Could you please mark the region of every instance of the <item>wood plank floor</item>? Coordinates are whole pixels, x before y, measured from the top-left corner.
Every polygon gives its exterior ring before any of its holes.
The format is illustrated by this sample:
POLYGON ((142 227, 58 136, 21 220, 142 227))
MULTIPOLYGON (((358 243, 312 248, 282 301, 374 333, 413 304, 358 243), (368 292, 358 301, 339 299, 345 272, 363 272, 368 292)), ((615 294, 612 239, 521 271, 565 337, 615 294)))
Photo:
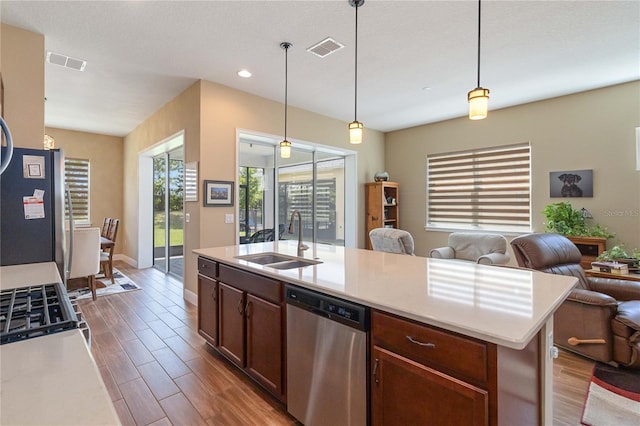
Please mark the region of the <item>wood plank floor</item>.
MULTIPOLYGON (((297 422, 286 413, 285 407, 256 385, 234 366, 210 348, 197 333, 197 308, 182 299, 182 283, 154 269, 138 270, 121 261, 114 265, 144 290, 102 297, 95 301, 83 300, 79 303, 92 331, 92 352, 122 423, 128 425, 293 425, 297 422)), ((563 351, 554 364, 554 425, 579 425, 583 404, 594 362, 563 351)))

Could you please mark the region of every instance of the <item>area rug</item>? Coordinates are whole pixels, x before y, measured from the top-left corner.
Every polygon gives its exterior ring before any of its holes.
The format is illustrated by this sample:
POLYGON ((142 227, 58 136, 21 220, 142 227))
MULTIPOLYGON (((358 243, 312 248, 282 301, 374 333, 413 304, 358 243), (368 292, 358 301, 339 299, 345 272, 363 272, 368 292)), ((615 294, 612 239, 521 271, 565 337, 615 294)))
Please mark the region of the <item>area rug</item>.
MULTIPOLYGON (((110 278, 107 278, 102 275, 95 276, 97 287, 96 293, 97 297, 114 294, 138 290, 141 288, 128 277, 114 267, 113 272, 115 283, 112 283, 110 278)), ((73 291, 69 291, 69 297, 77 299, 84 299, 92 297, 91 291, 87 286, 73 291)))
POLYGON ((631 425, 636 426, 640 424, 640 371, 613 367, 600 363, 595 364, 585 403, 581 424, 591 426, 622 426, 631 425))

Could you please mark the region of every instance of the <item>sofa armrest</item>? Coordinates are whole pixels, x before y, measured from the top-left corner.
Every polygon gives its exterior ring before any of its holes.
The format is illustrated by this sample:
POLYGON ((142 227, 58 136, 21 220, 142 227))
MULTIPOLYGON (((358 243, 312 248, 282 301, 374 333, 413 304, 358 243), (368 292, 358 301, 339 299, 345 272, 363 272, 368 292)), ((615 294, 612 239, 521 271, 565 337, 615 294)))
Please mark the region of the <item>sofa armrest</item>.
POLYGON ((634 281, 615 279, 596 277, 587 277, 591 290, 598 292, 603 293, 612 297, 619 301, 640 300, 640 282, 634 281))
POLYGON ((489 253, 481 256, 477 259, 477 263, 482 264, 486 264, 491 265, 495 264, 499 265, 508 263, 511 257, 507 254, 499 253, 489 253))
POLYGON ((431 250, 429 256, 432 258, 450 259, 454 259, 455 257, 455 251, 450 247, 440 247, 442 248, 438 248, 431 250))
POLYGON ((591 305, 607 307, 617 307, 617 301, 612 297, 606 294, 579 288, 577 288, 572 290, 567 299, 571 301, 591 305))

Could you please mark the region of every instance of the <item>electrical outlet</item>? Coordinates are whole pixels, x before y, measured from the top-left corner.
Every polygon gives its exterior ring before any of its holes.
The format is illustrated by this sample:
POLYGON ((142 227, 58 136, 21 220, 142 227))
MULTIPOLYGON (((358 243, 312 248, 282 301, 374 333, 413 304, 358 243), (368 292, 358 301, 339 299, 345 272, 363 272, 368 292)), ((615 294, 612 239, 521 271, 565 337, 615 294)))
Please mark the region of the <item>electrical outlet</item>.
POLYGON ((190 222, 190 213, 185 213, 185 222, 188 223, 190 222))
POLYGON ((234 214, 225 214, 225 223, 230 224, 234 223, 234 214))

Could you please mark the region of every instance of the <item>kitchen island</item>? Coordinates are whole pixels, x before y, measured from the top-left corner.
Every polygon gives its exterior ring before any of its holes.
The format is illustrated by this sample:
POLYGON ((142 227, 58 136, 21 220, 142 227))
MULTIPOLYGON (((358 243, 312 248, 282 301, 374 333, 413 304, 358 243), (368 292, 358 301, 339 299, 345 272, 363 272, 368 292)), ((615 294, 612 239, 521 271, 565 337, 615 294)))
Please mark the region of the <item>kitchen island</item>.
MULTIPOLYGON (((0 347, 0 425, 114 425, 121 424, 83 334, 79 329, 75 329, 5 344, 0 347)), ((61 281, 55 262, 43 263, 0 267, 0 286, 2 290, 34 285, 40 285, 61 281)))
MULTIPOLYGON (((258 279, 291 284, 373 308, 370 356, 372 424, 385 423, 380 418, 390 417, 394 405, 388 401, 399 385, 383 374, 393 371, 392 367, 378 368, 399 360, 413 369, 407 377, 415 378, 422 373, 428 374, 431 382, 437 375, 438 389, 451 384, 454 393, 464 394, 474 412, 474 424, 551 424, 553 314, 575 285, 577 279, 514 268, 479 265, 464 262, 426 258, 315 244, 305 254, 306 259, 318 259, 321 263, 301 268, 279 269, 236 258, 240 256, 269 252, 295 256, 297 248, 295 240, 193 250, 202 259, 212 261, 216 269, 248 273, 258 279), (440 349, 448 351, 438 359, 412 353, 413 349, 400 347, 405 343, 392 334, 406 330, 435 338, 440 349), (475 365, 482 367, 482 372, 475 372, 475 365), (378 383, 387 383, 385 392, 378 383)), ((213 284, 224 285, 228 274, 222 276, 214 275, 213 284)), ((209 312, 200 310, 199 322, 210 320, 209 312)), ((286 347, 286 335, 281 339, 286 347)))

